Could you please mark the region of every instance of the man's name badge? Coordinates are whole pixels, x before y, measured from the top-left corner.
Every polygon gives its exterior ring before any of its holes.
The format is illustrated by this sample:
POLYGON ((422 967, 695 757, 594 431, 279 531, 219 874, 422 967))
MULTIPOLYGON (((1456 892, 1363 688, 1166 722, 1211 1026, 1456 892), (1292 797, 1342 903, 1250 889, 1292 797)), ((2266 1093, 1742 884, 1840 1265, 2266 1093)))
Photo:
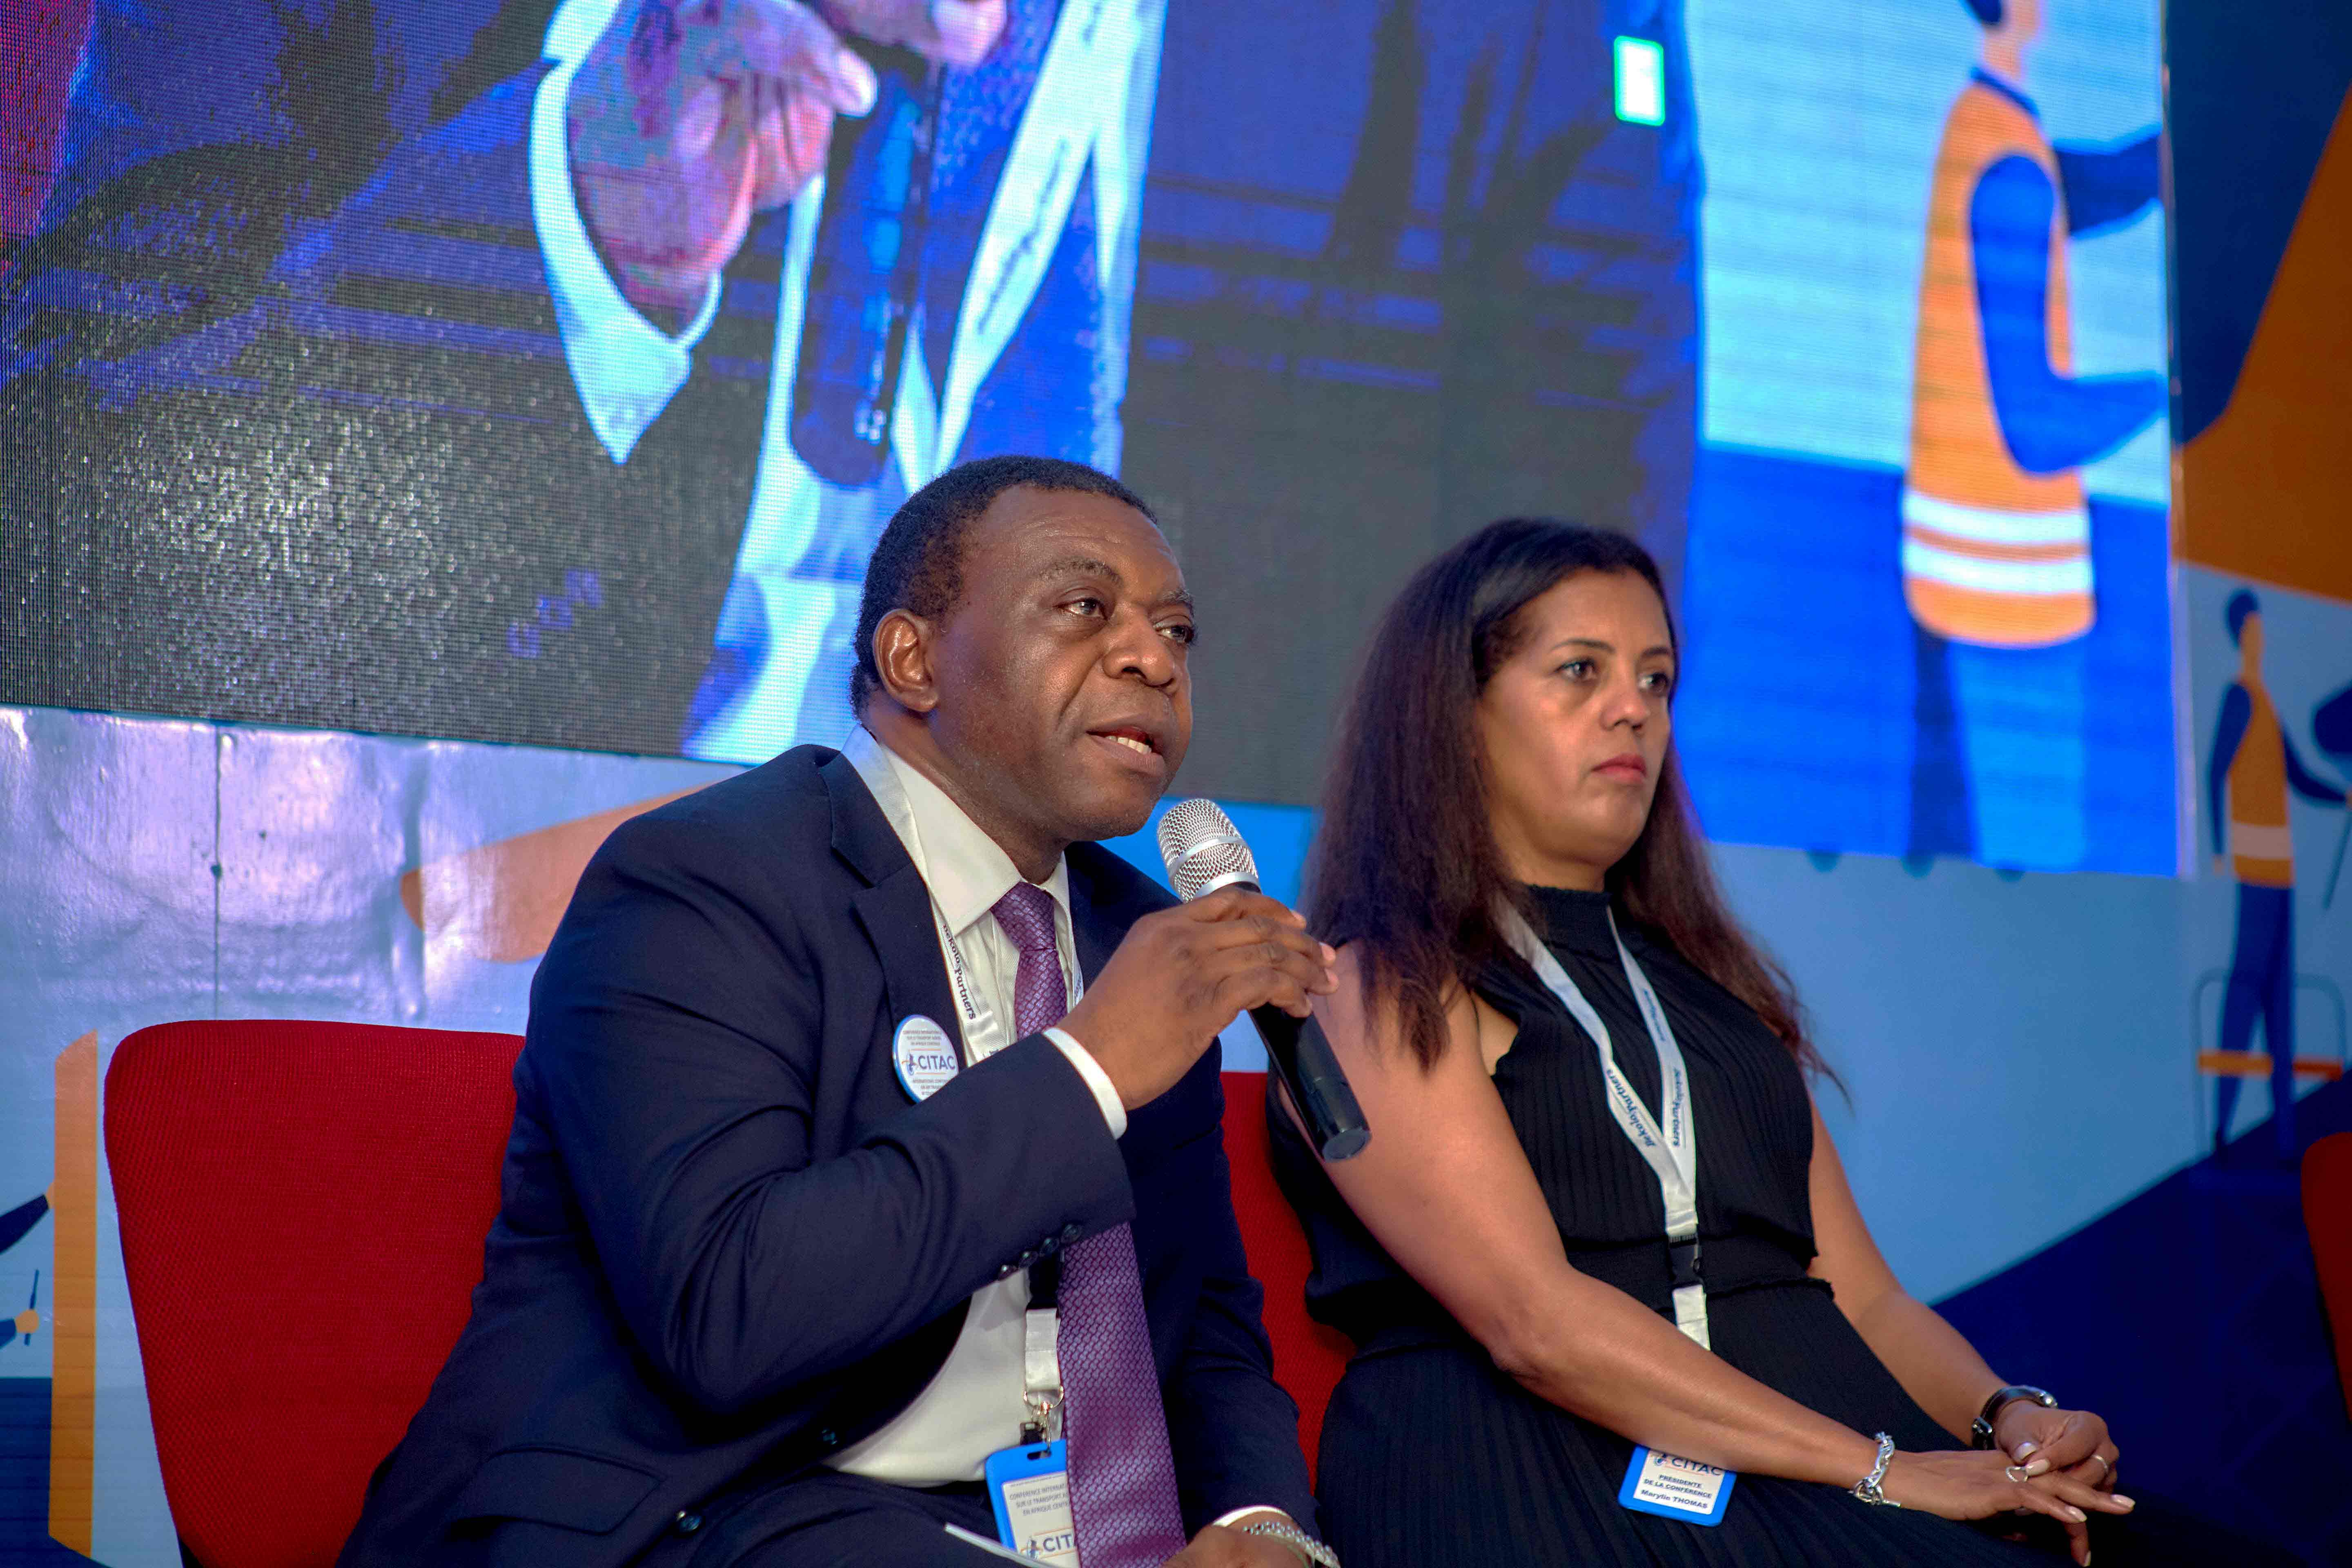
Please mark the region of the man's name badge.
POLYGON ((955 1076, 960 1068, 956 1049, 946 1031, 937 1021, 921 1015, 911 1015, 899 1023, 893 1036, 893 1059, 897 1076, 907 1093, 917 1102, 929 1098, 955 1076))
POLYGON ((1066 1442, 1057 1440, 1001 1450, 989 1456, 984 1464, 985 1488, 993 1508, 1001 1542, 1011 1551, 1058 1568, 1077 1568, 1078 1561, 1068 1488, 1066 1442))
POLYGON ((1732 1472, 1642 1447, 1636 1447, 1618 1498, 1625 1508, 1710 1527, 1721 1522, 1737 1476, 1732 1472))

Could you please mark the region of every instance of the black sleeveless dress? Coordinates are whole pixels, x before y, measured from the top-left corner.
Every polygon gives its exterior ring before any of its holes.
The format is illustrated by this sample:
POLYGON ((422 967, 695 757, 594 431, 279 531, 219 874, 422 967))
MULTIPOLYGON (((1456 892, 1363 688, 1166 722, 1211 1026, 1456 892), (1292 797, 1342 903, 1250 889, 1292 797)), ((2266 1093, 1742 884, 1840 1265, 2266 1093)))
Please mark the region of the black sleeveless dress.
MULTIPOLYGON (((1328 1538, 1349 1568, 1483 1568, 1506 1562, 1538 1564, 2042 1565, 2063 1559, 1918 1511, 1865 1506, 1837 1487, 1741 1475, 1719 1525, 1703 1526, 1626 1510, 1616 1499, 1634 1446, 1526 1392, 1383 1252, 1339 1196, 1285 1115, 1274 1115, 1275 1167, 1313 1247, 1308 1310, 1360 1345, 1328 1408, 1320 1446, 1318 1488, 1328 1538)), ((1751 1377, 1864 1434, 1886 1431, 1904 1450, 1962 1447, 1910 1398, 1842 1315, 1826 1283, 1807 1277, 1812 1247, 1808 1178, 1812 1140, 1807 1089, 1789 1052, 1748 1009, 1662 946, 1625 926, 1624 938, 1660 995, 1687 1063, 1698 1151, 1697 1204, 1713 1351, 1751 1377)), ((1520 1027, 1494 1079, 1576 1268, 1672 1316, 1662 1199, 1656 1177, 1607 1113, 1594 1046, 1535 977, 1516 963, 1478 978, 1478 990, 1520 1027)), ((1655 1114, 1661 1072, 1612 942, 1603 894, 1538 889, 1550 947, 1611 1030, 1621 1071, 1655 1114)))

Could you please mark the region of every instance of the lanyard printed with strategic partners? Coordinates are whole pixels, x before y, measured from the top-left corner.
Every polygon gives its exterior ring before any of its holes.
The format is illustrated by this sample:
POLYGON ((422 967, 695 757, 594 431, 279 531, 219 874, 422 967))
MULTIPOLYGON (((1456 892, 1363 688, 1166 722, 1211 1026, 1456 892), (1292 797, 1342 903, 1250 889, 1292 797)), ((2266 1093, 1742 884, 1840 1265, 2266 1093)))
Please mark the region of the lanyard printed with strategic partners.
MULTIPOLYGON (((933 912, 950 982, 959 1009, 964 1063, 968 1066, 986 1058, 1006 1044, 1001 1016, 995 1005, 986 1004, 977 995, 970 969, 942 911, 934 900, 933 912)), ((1063 971, 1068 1005, 1074 1007, 1085 991, 1085 980, 1075 965, 1064 964, 1063 971)))
MULTIPOLYGON (((1047 1259, 1030 1270, 1031 1300, 1024 1316, 1024 1405, 1031 1418, 1021 1435, 1024 1443, 1059 1437, 1062 1385, 1058 1350, 1058 1294, 1060 1258, 1047 1259)), ((982 1060, 1005 1044, 997 1008, 982 1006, 959 943, 934 900, 934 914, 961 1017, 967 1063, 982 1060)), ((1066 968, 1065 980, 1073 1002, 1083 990, 1083 978, 1066 968)))
POLYGON ((1644 1106, 1615 1064, 1611 1032, 1562 966, 1516 910, 1506 907, 1498 911, 1501 932, 1593 1041, 1612 1118, 1657 1175, 1662 1194, 1674 1280, 1673 1301, 1677 1328, 1702 1347, 1710 1347, 1705 1289, 1700 1277, 1696 1205, 1696 1136, 1684 1058, 1658 996, 1618 932, 1612 911, 1609 917, 1612 940, 1660 1063, 1663 1124, 1644 1106))

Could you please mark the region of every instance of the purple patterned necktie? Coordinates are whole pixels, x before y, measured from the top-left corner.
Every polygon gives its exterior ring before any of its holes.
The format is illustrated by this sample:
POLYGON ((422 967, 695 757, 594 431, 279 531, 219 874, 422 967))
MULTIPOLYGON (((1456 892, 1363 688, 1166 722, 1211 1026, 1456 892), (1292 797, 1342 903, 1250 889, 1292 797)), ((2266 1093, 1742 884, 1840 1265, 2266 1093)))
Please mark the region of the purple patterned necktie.
MULTIPOLYGON (((1082 1568, 1155 1568, 1185 1546, 1172 1461, 1130 1228, 1123 1224, 1066 1247, 1059 1299, 1059 1345, 1073 1517, 1082 1568)), ((1066 1011, 1066 992, 1057 948, 1053 898, 1041 888, 1021 880, 993 906, 994 918, 1020 952, 1013 994, 1016 1035, 1024 1037, 1058 1023, 1066 1011)))

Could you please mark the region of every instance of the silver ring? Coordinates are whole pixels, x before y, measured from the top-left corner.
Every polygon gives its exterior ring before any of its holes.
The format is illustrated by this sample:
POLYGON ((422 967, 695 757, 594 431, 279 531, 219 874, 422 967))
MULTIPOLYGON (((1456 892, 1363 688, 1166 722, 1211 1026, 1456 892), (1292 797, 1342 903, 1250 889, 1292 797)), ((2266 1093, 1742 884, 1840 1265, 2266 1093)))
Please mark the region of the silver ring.
POLYGON ((2103 1468, 2102 1473, 2103 1479, 2113 1475, 2114 1468, 2112 1463, 2103 1456, 2095 1453, 2090 1458, 2096 1459, 2101 1463, 2103 1468))
POLYGON ((2022 1484, 2030 1479, 2023 1467, 2013 1464, 2005 1468, 2004 1473, 2012 1482, 2022 1484))

